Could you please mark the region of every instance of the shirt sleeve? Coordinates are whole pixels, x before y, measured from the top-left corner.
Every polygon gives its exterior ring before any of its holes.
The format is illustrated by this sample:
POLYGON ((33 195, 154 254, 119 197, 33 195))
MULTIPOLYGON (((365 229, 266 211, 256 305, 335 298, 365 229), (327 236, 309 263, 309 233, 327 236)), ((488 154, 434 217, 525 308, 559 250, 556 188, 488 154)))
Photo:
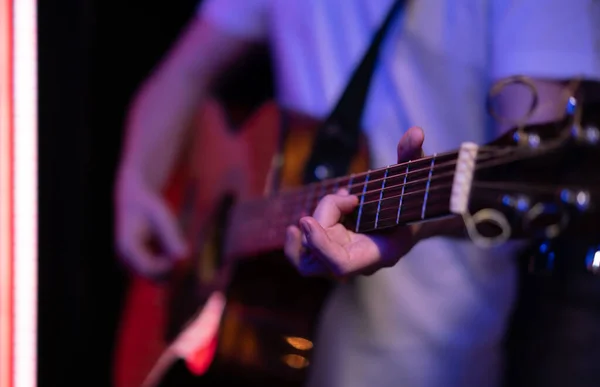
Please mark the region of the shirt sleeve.
POLYGON ((266 40, 268 29, 268 0, 203 0, 199 6, 198 11, 200 15, 214 25, 233 35, 250 40, 261 41, 266 40))
POLYGON ((581 76, 587 79, 600 80, 600 0, 494 0, 492 8, 491 25, 491 75, 493 80, 515 75, 523 75, 540 78, 563 79, 581 76))

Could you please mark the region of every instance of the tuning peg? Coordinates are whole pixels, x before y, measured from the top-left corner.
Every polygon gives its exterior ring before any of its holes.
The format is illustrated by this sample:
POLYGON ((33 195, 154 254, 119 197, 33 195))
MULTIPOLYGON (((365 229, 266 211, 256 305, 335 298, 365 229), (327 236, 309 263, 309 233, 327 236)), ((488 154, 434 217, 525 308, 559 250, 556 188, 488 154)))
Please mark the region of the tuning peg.
POLYGON ((595 126, 589 126, 584 129, 584 137, 586 142, 593 145, 597 144, 600 139, 600 130, 595 126))
POLYGON ((574 191, 567 189, 563 189, 560 194, 561 200, 566 204, 572 205, 581 211, 585 211, 589 207, 591 199, 589 193, 585 191, 574 191))
POLYGON ((556 253, 554 250, 551 240, 544 240, 538 244, 526 254, 528 262, 528 272, 534 274, 546 274, 548 275, 553 273, 555 267, 556 253))
POLYGON ((600 274, 600 246, 598 246, 589 249, 586 258, 586 267, 589 272, 596 275, 600 274))
POLYGON ((569 272, 588 272, 594 275, 600 275, 600 245, 591 245, 587 248, 580 245, 573 250, 572 246, 568 245, 564 245, 564 239, 562 242, 556 239, 546 239, 531 246, 523 256, 526 259, 528 272, 536 275, 550 275, 557 274, 561 276, 565 275, 569 272))
POLYGON ((578 125, 574 125, 571 129, 571 135, 576 141, 590 145, 596 145, 600 140, 600 130, 597 126, 591 125, 582 128, 578 125))
POLYGON ((524 146, 528 146, 531 148, 536 148, 541 144, 541 139, 539 135, 535 133, 526 133, 518 131, 514 131, 513 138, 514 142, 518 145, 524 146))

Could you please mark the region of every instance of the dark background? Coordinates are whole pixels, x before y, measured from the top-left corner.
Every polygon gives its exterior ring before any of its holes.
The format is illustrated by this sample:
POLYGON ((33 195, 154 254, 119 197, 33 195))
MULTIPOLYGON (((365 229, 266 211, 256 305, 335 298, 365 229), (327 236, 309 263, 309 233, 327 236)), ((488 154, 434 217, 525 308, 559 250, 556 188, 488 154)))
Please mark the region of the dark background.
MULTIPOLYGON (((127 275, 115 256, 112 238, 112 200, 113 178, 120 152, 123 123, 127 106, 135 90, 156 64, 198 6, 198 0, 180 0, 168 2, 152 2, 137 0, 45 0, 38 3, 39 83, 39 282, 39 368, 38 381, 40 386, 109 386, 114 336, 127 282, 127 275)), ((232 104, 248 106, 270 95, 271 91, 267 52, 264 48, 241 66, 254 72, 252 77, 232 75, 218 92, 232 104), (232 83, 238 86, 234 93, 229 87, 232 83)))

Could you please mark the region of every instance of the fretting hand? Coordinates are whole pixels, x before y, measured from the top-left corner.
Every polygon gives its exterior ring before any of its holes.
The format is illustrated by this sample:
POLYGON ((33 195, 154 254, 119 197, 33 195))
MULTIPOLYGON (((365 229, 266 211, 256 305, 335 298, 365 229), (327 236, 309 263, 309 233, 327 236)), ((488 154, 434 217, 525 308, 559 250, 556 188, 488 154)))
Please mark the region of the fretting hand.
MULTIPOLYGON (((344 277, 357 274, 371 274, 384 267, 391 267, 416 244, 418 226, 403 227, 387 232, 371 235, 356 233, 345 228, 340 222, 342 216, 355 210, 359 202, 357 197, 349 194, 346 190, 341 190, 337 193, 325 196, 318 204, 312 217, 304 217, 300 219, 299 226, 290 226, 287 231, 285 254, 303 276, 327 276, 344 277)), ((398 163, 417 158, 422 157, 423 132, 420 128, 412 127, 404 134, 398 145, 398 163)))

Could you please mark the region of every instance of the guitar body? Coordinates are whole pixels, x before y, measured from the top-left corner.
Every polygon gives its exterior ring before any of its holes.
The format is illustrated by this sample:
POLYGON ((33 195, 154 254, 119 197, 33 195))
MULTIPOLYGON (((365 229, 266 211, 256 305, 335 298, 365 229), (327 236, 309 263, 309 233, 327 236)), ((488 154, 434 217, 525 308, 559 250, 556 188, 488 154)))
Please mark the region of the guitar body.
MULTIPOLYGON (((133 276, 122 317, 115 356, 114 385, 120 387, 147 385, 201 385, 209 379, 211 384, 224 382, 226 374, 239 376, 248 385, 301 385, 308 368, 314 331, 320 309, 330 286, 327 280, 302 278, 279 251, 265 251, 242 260, 229 258, 227 237, 231 208, 235 203, 271 194, 279 188, 301 186, 305 165, 312 149, 319 122, 304 116, 283 111, 271 103, 264 105, 237 133, 230 130, 225 113, 218 103, 211 101, 203 107, 186 143, 187 147, 167 189, 166 196, 174 212, 178 214, 193 252, 192 256, 177 265, 169 279, 160 283, 133 276), (214 355, 211 362, 211 351, 205 356, 202 369, 195 369, 201 376, 193 377, 180 360, 175 367, 166 366, 148 382, 147 377, 172 342, 192 318, 198 315, 205 301, 216 292, 226 298, 216 343, 211 344, 214 355), (186 378, 167 384, 166 379, 173 379, 186 378)), ((349 171, 358 172, 368 170, 368 153, 364 138, 349 171)))

